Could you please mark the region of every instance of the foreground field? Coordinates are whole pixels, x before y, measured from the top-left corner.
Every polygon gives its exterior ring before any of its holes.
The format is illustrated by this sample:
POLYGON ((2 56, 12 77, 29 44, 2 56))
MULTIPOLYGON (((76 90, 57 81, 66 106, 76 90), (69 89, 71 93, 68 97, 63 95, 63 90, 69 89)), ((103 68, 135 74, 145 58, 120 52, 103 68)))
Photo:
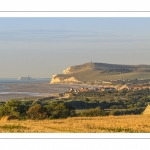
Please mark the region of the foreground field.
POLYGON ((77 117, 64 119, 54 120, 47 120, 37 121, 32 120, 20 121, 15 120, 7 121, 0 121, 0 132, 3 133, 13 132, 14 133, 18 132, 21 133, 25 132, 26 133, 61 133, 59 132, 68 133, 109 133, 113 132, 115 133, 119 132, 136 133, 150 133, 150 115, 127 115, 125 116, 115 116, 95 117, 77 117))

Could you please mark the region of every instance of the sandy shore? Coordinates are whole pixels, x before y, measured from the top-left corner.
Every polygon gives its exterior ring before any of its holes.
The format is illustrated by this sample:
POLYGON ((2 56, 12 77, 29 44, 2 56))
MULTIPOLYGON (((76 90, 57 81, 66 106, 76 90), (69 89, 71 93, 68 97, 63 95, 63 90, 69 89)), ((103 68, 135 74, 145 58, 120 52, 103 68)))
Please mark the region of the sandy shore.
POLYGON ((69 84, 53 84, 42 82, 37 83, 37 82, 35 83, 8 83, 0 84, 0 101, 6 101, 12 99, 18 98, 39 97, 46 97, 50 96, 55 93, 59 93, 68 91, 71 88, 87 87, 91 85, 87 85, 69 84))

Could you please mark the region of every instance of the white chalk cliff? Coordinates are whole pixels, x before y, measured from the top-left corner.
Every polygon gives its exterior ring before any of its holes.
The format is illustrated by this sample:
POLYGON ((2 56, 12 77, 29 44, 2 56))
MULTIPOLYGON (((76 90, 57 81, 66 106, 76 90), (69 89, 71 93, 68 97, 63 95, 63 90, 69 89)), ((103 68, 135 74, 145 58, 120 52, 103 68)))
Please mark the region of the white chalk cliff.
POLYGON ((50 83, 79 83, 81 82, 74 77, 64 78, 59 74, 54 74, 56 75, 53 75, 51 80, 50 83))
POLYGON ((70 72, 71 67, 66 68, 68 69, 63 70, 63 74, 71 74, 71 70, 70 72))

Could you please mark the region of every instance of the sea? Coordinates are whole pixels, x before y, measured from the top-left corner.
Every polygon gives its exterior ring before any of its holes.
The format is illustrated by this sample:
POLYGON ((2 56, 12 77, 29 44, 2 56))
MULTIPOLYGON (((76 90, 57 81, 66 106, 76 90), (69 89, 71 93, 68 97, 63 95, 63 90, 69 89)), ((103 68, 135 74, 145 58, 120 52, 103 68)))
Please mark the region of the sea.
POLYGON ((26 98, 29 97, 40 97, 49 96, 52 94, 48 92, 47 93, 47 90, 45 94, 44 90, 46 87, 44 89, 43 85, 49 85, 51 78, 37 78, 34 80, 17 80, 17 78, 0 78, 0 102, 2 101, 6 101, 10 99, 26 98), (42 85, 43 89, 41 88, 39 89, 40 85, 41 87, 42 85))
POLYGON ((17 78, 0 78, 0 84, 5 83, 5 84, 9 83, 7 84, 12 83, 30 83, 43 82, 50 82, 51 78, 37 78, 34 80, 17 80, 17 78))
POLYGON ((14 99, 19 99, 37 97, 39 98, 44 97, 49 97, 54 95, 55 94, 62 93, 67 91, 71 88, 78 88, 83 87, 83 85, 73 84, 50 84, 51 78, 37 78, 34 80, 17 80, 17 78, 0 78, 0 102, 9 101, 7 100, 14 99))

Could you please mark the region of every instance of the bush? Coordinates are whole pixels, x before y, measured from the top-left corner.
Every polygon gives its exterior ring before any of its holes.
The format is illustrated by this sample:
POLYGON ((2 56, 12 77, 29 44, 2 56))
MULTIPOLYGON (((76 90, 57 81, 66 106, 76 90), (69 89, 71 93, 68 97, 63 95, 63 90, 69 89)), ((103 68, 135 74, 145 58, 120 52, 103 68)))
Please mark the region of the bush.
POLYGON ((47 113, 50 119, 51 118, 52 119, 57 118, 55 119, 61 118, 65 118, 70 117, 75 115, 75 112, 73 108, 67 106, 63 103, 58 104, 54 103, 52 103, 48 105, 47 104, 46 109, 47 113))
POLYGON ((110 115, 118 116, 119 115, 128 115, 131 114, 129 115, 134 114, 136 115, 137 114, 141 114, 143 110, 142 108, 133 108, 133 109, 119 110, 112 110, 110 113, 110 115))
POLYGON ((43 108, 40 104, 36 104, 36 105, 30 107, 26 113, 27 114, 27 118, 35 120, 36 118, 38 120, 47 118, 47 115, 45 110, 44 107, 43 108))
POLYGON ((21 101, 17 100, 10 100, 8 101, 7 101, 5 105, 5 110, 6 108, 8 112, 9 112, 11 113, 6 115, 9 115, 18 114, 20 116, 21 115, 25 115, 26 109, 25 110, 26 107, 21 101))
POLYGON ((115 115, 113 116, 123 115, 124 112, 122 111, 116 110, 112 110, 109 115, 115 115))
POLYGON ((100 109, 100 107, 95 107, 97 108, 92 109, 94 108, 90 109, 89 109, 81 113, 81 116, 87 116, 91 117, 96 116, 105 116, 106 114, 104 110, 100 109))

